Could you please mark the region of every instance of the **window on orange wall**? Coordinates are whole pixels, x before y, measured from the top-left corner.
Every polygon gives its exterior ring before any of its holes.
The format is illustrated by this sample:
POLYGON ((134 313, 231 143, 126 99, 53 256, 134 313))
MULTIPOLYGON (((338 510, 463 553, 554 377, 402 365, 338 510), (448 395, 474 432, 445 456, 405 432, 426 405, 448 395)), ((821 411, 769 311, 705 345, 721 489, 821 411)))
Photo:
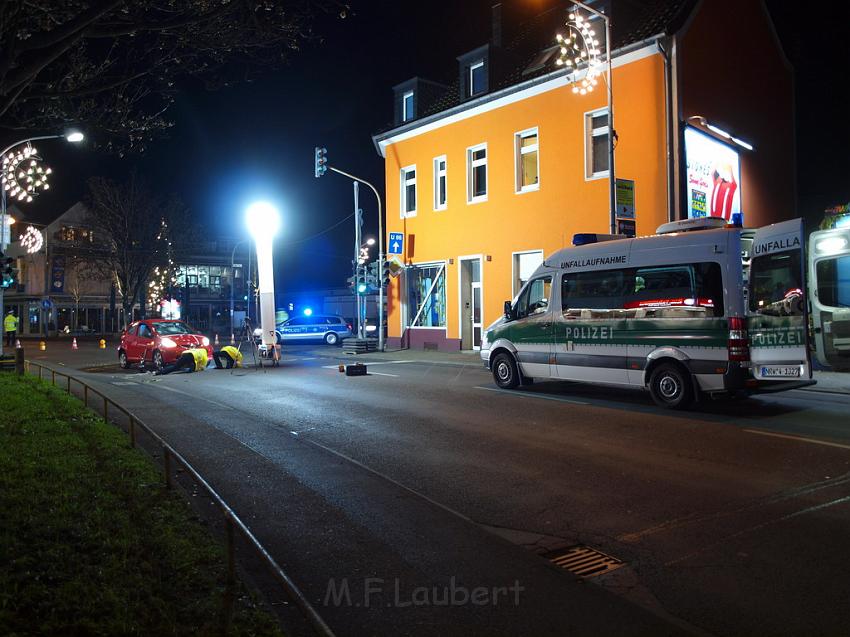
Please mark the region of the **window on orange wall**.
POLYGON ((401 217, 404 218, 416 215, 416 165, 401 168, 401 195, 400 199, 401 205, 401 217))
POLYGON ((609 172, 609 129, 607 108, 585 113, 585 161, 586 179, 593 179, 607 177, 609 172))
POLYGON ((467 151, 468 203, 475 203, 487 200, 487 144, 479 144, 481 145, 471 147, 467 151))
POLYGON ((445 210, 447 206, 447 160, 445 155, 437 157, 433 160, 434 171, 434 210, 445 210))
POLYGON ((517 193, 535 190, 539 189, 539 157, 538 152, 539 148, 537 127, 515 134, 516 181, 515 186, 517 193))

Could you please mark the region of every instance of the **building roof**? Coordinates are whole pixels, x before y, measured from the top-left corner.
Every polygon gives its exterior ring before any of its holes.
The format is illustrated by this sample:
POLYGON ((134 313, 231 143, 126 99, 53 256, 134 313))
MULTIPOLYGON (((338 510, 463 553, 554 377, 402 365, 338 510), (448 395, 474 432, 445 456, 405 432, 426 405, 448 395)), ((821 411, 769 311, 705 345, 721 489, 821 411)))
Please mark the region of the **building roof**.
MULTIPOLYGON (((572 6, 570 2, 561 2, 556 6, 518 25, 511 40, 504 47, 491 47, 490 73, 488 90, 483 96, 559 71, 566 74, 567 70, 555 65, 556 53, 555 34, 559 31, 563 32, 568 8, 572 6)), ((615 51, 629 48, 652 37, 674 34, 679 29, 690 14, 697 0, 614 0, 612 27, 612 38, 615 51)), ((455 71, 453 80, 445 90, 429 103, 421 104, 416 118, 401 125, 388 125, 380 132, 379 136, 397 128, 415 128, 418 121, 459 106, 466 101, 473 103, 478 99, 466 100, 461 99, 459 72, 455 71)))

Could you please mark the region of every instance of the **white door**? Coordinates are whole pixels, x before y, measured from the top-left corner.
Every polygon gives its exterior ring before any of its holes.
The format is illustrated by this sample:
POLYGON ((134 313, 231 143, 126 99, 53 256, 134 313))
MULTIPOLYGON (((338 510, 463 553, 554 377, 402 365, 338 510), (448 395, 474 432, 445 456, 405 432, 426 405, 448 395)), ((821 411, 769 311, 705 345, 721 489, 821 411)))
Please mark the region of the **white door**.
POLYGON ((482 290, 481 281, 471 282, 471 291, 470 295, 471 303, 471 309, 470 316, 471 324, 472 346, 474 350, 480 350, 481 345, 482 325, 482 290))
POLYGON ((761 380, 811 379, 808 340, 808 310, 804 290, 804 260, 802 219, 795 219, 757 229, 753 238, 748 286, 748 310, 747 325, 754 376, 761 380))
POLYGON ((812 320, 816 354, 818 362, 837 371, 850 371, 850 228, 815 231, 810 235, 808 256, 809 278, 809 295, 812 311, 812 320))

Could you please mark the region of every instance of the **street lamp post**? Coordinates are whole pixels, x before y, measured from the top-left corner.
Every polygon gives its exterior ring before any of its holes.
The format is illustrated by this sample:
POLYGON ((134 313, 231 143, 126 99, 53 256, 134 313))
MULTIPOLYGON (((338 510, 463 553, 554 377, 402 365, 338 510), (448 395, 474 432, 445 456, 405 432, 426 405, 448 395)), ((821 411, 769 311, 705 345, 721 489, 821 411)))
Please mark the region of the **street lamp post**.
POLYGON ((268 202, 256 202, 248 207, 246 214, 246 220, 249 231, 253 237, 256 245, 260 308, 259 315, 262 336, 262 341, 270 352, 276 343, 275 334, 275 311, 274 288, 273 253, 273 240, 280 227, 280 216, 276 208, 268 202))
MULTIPOLYGON (((574 9, 569 15, 567 38, 558 33, 557 40, 561 48, 559 57, 556 62, 559 66, 563 65, 576 74, 579 63, 587 63, 585 75, 580 84, 574 84, 572 91, 583 95, 592 91, 597 82, 599 58, 598 41, 588 22, 574 9)), ((578 0, 573 0, 572 4, 583 9, 603 20, 605 31, 606 76, 608 124, 609 201, 609 225, 611 234, 617 234, 616 209, 615 146, 616 135, 614 125, 611 32, 610 16, 593 8, 578 0)))
MULTIPOLYGON (((70 131, 65 134, 61 134, 34 136, 19 140, 8 146, 0 152, 0 159, 8 159, 3 165, 15 168, 9 175, 3 174, 3 186, 0 190, 0 227, 2 234, 0 238, 0 252, 4 252, 7 246, 5 230, 6 226, 7 208, 6 196, 7 190, 17 197, 20 192, 19 201, 31 201, 33 195, 37 194, 39 188, 47 189, 47 176, 50 172, 49 167, 45 173, 39 172, 40 180, 31 175, 29 169, 22 171, 23 177, 16 175, 20 161, 18 159, 19 153, 13 153, 7 158, 7 154, 20 144, 28 144, 34 141, 62 138, 71 143, 78 143, 83 141, 84 137, 83 133, 76 131, 70 131), (28 180, 23 186, 16 181, 19 178, 28 180)), ((0 313, 5 317, 4 290, 0 286, 0 313)), ((33 148, 26 156, 34 164, 38 160, 35 152, 33 148)), ((0 355, 3 355, 3 342, 0 338, 0 355)), ((45 261, 45 270, 48 265, 45 261)), ((19 156, 24 159, 23 154, 19 156)))
MULTIPOLYGON (((328 169, 365 185, 373 191, 376 197, 378 208, 378 258, 382 268, 383 266, 384 257, 383 246, 384 239, 383 232, 383 221, 382 202, 381 197, 377 189, 369 182, 361 178, 333 167, 327 164, 328 169)), ((379 291, 378 310, 378 347, 379 351, 384 351, 384 330, 383 326, 384 314, 384 301, 383 284, 378 286, 379 291)))

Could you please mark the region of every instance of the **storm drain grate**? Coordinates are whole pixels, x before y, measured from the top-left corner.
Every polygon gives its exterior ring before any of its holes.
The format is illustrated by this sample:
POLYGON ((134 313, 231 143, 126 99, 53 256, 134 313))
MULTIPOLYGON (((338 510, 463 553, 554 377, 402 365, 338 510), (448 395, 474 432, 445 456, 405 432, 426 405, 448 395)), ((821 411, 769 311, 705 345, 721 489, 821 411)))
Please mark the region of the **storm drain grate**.
POLYGON ((612 571, 624 565, 623 561, 586 546, 579 546, 552 552, 544 556, 556 565, 582 578, 591 578, 612 571))

